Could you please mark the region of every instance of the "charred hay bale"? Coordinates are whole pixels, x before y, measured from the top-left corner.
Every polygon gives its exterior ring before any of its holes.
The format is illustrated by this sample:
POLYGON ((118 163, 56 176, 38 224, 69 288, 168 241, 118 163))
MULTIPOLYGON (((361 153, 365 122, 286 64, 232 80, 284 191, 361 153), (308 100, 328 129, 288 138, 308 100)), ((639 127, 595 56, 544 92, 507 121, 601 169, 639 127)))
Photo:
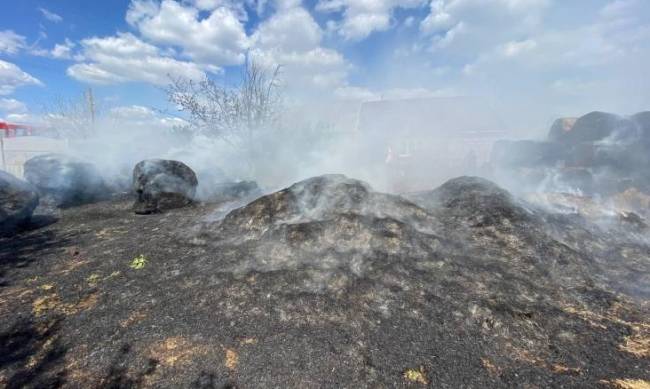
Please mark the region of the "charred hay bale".
POLYGON ((139 162, 135 167, 133 173, 133 189, 138 197, 133 207, 136 214, 149 214, 186 206, 193 202, 198 182, 197 177, 193 170, 181 162, 172 160, 152 159, 139 162))
POLYGON ((591 112, 577 119, 570 131, 566 131, 559 140, 565 143, 574 144, 584 142, 597 142, 612 136, 620 138, 627 138, 634 137, 636 134, 632 121, 610 113, 600 112, 591 112))
POLYGON ((25 179, 34 185, 45 200, 58 207, 68 207, 92 202, 108 198, 111 193, 100 174, 93 164, 69 156, 58 154, 44 154, 29 159, 24 165, 24 173, 25 179))
POLYGON ((301 181, 287 188, 263 197, 242 208, 232 211, 223 223, 238 230, 258 229, 265 229, 269 225, 281 222, 315 220, 323 220, 337 213, 349 212, 360 209, 362 205, 369 198, 372 191, 369 185, 361 181, 350 179, 342 175, 323 175, 301 181))
POLYGON ((279 191, 265 195, 229 213, 220 221, 203 225, 194 237, 197 241, 220 247, 225 244, 236 249, 224 254, 225 262, 239 271, 254 269, 261 271, 309 268, 316 284, 328 283, 333 271, 343 271, 357 275, 379 256, 393 255, 402 258, 422 258, 427 256, 426 248, 438 241, 435 236, 418 232, 421 228, 429 233, 440 228, 439 222, 423 209, 399 196, 377 192, 364 182, 339 175, 324 175, 303 180, 279 191), (246 254, 241 255, 241 249, 246 250, 246 254))
POLYGON ((525 208, 507 191, 490 181, 482 178, 463 176, 448 181, 434 190, 410 194, 407 198, 425 209, 442 211, 447 215, 457 218, 468 220, 475 226, 484 226, 500 224, 507 220, 509 224, 514 224, 532 221, 535 214, 525 208))
POLYGON ((33 211, 37 207, 39 200, 39 196, 35 187, 27 182, 21 180, 6 172, 0 171, 0 236, 5 235, 12 235, 20 227, 28 223, 32 216, 33 211))
POLYGON ((552 125, 548 135, 548 140, 554 142, 562 141, 567 132, 571 131, 576 122, 577 118, 568 117, 566 118, 560 118, 554 121, 553 125, 552 125))
MULTIPOLYGON (((425 225, 430 229, 435 224, 425 210, 401 197, 377 192, 364 182, 341 175, 323 175, 298 182, 287 188, 261 197, 243 207, 231 211, 220 224, 216 237, 234 237, 241 240, 254 240, 281 230, 300 230, 297 236, 303 234, 311 235, 315 241, 324 240, 323 236, 308 234, 320 228, 332 229, 332 236, 337 236, 343 240, 347 239, 343 225, 347 223, 353 224, 360 231, 368 231, 380 224, 395 223, 402 225, 425 225)), ((289 238, 282 232, 278 241, 289 238)), ((215 236, 214 231, 209 231, 208 235, 215 236)), ((337 238, 332 237, 334 243, 337 238)))

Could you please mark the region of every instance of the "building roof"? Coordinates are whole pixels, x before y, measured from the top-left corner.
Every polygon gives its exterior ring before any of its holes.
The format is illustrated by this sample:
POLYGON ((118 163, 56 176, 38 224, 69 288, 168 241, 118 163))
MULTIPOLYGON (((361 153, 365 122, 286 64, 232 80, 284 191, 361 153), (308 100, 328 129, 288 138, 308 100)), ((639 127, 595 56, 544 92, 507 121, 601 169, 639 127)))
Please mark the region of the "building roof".
POLYGON ((441 97, 439 98, 427 98, 396 100, 387 100, 368 102, 363 103, 360 110, 357 130, 364 132, 383 133, 418 136, 475 137, 493 137, 505 135, 504 124, 486 99, 471 97, 441 97))

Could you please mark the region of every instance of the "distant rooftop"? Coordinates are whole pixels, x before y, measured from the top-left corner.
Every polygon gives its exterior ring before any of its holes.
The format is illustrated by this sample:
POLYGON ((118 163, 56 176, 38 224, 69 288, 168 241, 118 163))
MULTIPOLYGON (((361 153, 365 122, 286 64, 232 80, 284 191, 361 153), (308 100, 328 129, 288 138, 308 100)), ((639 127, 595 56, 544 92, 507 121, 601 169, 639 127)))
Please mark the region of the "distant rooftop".
POLYGON ((464 137, 499 136, 505 133, 503 122, 488 101, 482 98, 472 97, 440 97, 397 100, 385 100, 366 102, 361 105, 357 129, 362 132, 394 133, 416 135, 434 135, 452 137, 464 137))

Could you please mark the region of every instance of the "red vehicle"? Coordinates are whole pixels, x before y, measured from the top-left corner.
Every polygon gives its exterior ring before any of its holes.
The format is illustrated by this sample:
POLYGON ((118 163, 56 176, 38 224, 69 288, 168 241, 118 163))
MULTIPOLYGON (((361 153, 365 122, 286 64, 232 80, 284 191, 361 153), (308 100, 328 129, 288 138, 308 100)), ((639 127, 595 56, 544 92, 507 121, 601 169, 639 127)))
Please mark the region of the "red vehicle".
POLYGON ((11 138, 21 136, 28 136, 32 135, 33 131, 32 127, 25 125, 8 123, 6 122, 0 121, 0 138, 11 138))

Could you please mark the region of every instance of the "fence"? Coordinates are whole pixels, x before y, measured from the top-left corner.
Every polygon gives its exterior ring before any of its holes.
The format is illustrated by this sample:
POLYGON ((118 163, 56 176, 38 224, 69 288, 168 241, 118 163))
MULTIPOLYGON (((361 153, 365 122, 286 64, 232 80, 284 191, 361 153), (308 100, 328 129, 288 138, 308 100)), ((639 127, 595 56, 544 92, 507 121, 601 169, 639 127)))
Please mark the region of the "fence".
POLYGON ((26 161, 35 156, 48 153, 58 153, 65 152, 68 146, 66 141, 62 140, 40 137, 24 136, 26 137, 4 138, 0 137, 0 157, 1 169, 12 174, 17 177, 23 178, 23 166, 26 161))

